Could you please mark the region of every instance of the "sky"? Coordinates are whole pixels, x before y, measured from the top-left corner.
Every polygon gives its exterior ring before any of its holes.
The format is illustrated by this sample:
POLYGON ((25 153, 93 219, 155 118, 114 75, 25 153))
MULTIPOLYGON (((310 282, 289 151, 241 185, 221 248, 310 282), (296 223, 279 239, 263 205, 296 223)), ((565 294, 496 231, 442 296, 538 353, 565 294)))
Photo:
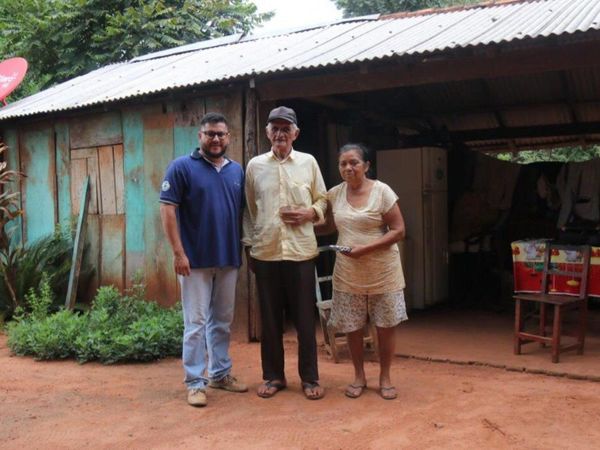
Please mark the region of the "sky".
POLYGON ((257 5, 259 12, 276 11, 275 16, 262 27, 254 30, 257 32, 268 31, 268 32, 317 24, 333 21, 342 18, 342 11, 338 10, 335 5, 331 0, 252 0, 253 3, 257 5))

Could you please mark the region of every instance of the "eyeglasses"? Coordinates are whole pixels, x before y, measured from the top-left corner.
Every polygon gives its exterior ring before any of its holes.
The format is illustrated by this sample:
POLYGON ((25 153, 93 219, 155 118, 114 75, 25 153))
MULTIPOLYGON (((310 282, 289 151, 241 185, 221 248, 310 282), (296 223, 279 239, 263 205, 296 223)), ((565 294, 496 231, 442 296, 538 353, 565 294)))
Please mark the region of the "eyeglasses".
POLYGON ((201 133, 208 137, 208 138, 213 139, 216 137, 220 139, 221 139, 229 135, 229 132, 224 132, 218 131, 220 132, 210 131, 201 131, 201 133))

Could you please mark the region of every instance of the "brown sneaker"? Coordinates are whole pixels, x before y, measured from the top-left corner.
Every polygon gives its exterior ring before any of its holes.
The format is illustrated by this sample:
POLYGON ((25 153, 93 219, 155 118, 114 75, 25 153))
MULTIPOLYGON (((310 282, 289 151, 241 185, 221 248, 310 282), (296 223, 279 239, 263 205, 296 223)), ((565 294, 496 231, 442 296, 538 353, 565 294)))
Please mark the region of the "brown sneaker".
POLYGON ((223 389, 232 392, 246 392, 248 389, 246 385, 238 381, 235 377, 228 374, 224 377, 219 380, 209 380, 208 386, 212 388, 223 389))
POLYGON ((187 401, 189 405, 197 407, 203 407, 207 405, 207 399, 206 394, 204 389, 198 388, 193 388, 188 390, 187 401))

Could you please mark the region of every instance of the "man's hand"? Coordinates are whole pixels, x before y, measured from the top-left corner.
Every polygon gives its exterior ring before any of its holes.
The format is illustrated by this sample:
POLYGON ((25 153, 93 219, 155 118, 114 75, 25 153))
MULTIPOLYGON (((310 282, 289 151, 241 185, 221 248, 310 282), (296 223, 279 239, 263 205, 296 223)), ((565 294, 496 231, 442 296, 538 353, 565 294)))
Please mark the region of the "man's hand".
POLYGON ((298 226, 308 222, 313 222, 317 217, 315 210, 312 208, 304 208, 300 207, 281 212, 281 217, 283 222, 288 225, 294 226, 298 226))
POLYGON ((254 261, 252 257, 250 255, 250 251, 251 247, 250 246, 246 246, 245 248, 246 260, 248 267, 253 273, 254 271, 254 261))
POLYGON ((191 272, 189 261, 185 254, 179 254, 174 256, 174 264, 175 272, 179 275, 185 276, 189 276, 191 272))

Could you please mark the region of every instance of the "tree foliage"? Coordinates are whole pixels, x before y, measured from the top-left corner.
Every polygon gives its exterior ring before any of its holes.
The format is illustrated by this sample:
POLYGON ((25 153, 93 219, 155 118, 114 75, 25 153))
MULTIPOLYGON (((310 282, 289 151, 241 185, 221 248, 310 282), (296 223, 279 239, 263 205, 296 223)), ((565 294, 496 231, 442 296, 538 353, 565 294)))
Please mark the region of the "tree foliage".
POLYGON ((413 11, 422 9, 475 4, 482 0, 334 0, 337 7, 343 10, 345 17, 352 17, 373 14, 386 14, 404 11, 413 11))
POLYGON ((28 95, 59 82, 72 78, 109 63, 127 60, 140 55, 189 43, 239 32, 246 32, 270 18, 272 14, 259 14, 255 5, 248 0, 0 0, 0 58, 19 56, 26 58, 31 65, 24 84, 20 89, 19 96, 28 95))
POLYGON ((526 164, 540 162, 580 162, 589 160, 600 157, 600 146, 583 147, 579 146, 564 147, 541 150, 525 150, 513 153, 509 152, 497 153, 490 153, 490 155, 502 160, 522 164, 526 164))

